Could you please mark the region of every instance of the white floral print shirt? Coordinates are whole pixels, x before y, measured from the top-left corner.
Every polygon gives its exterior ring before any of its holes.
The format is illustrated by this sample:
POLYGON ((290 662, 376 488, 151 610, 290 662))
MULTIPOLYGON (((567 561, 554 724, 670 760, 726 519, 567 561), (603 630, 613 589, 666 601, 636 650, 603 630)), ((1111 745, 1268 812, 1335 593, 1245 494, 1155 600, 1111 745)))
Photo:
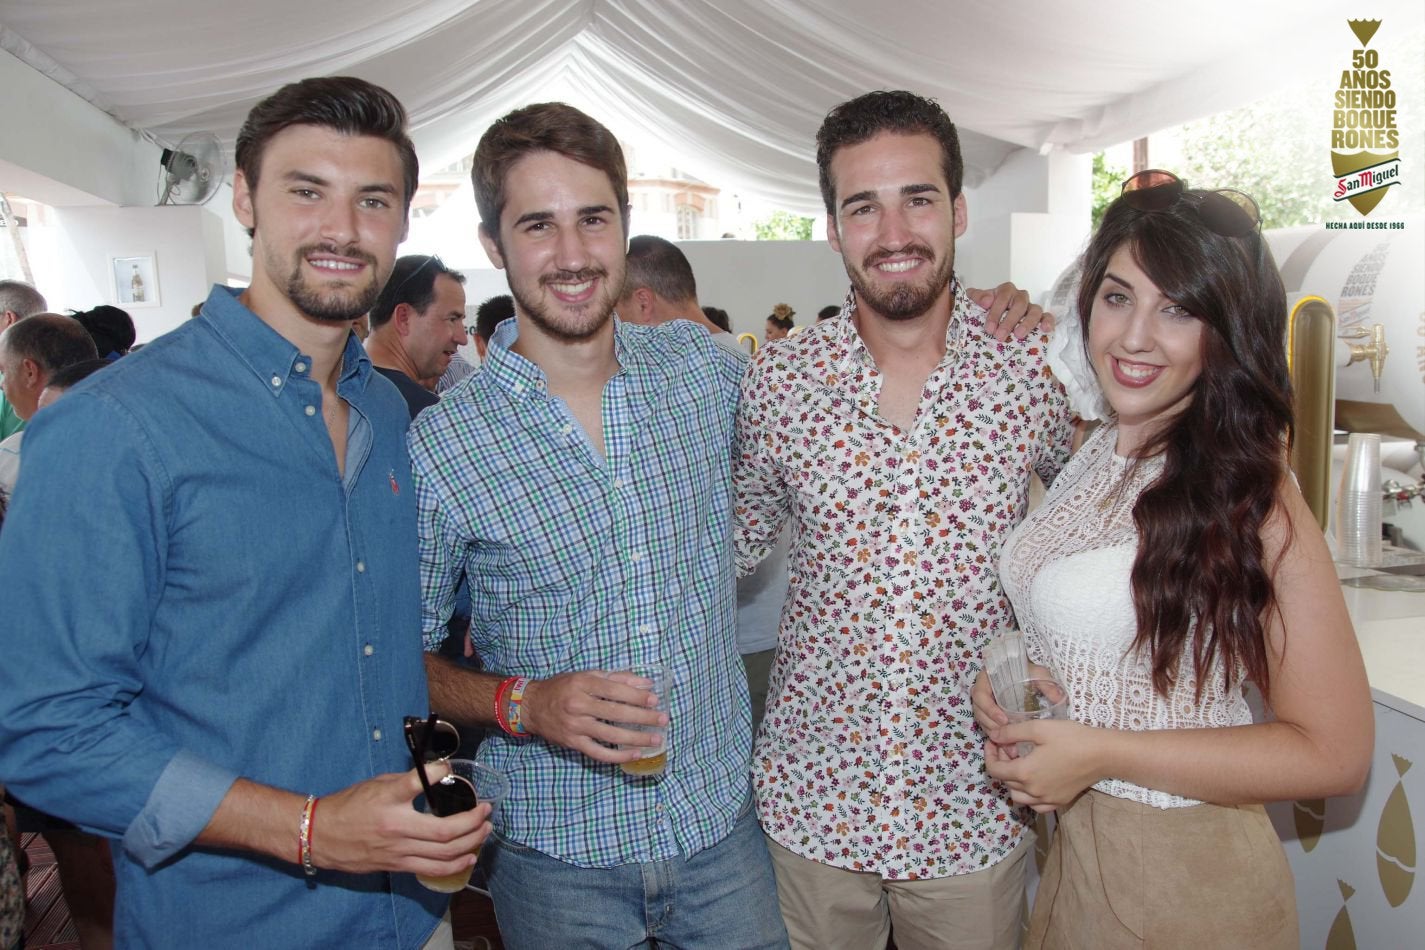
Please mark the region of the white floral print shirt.
POLYGON ((1012 618, 997 575, 1000 544, 1026 514, 1031 471, 1049 483, 1068 458, 1072 428, 1066 396, 1047 369, 1044 338, 1000 343, 983 330, 984 312, 966 298, 957 281, 944 358, 925 383, 912 430, 902 432, 877 413, 882 378, 853 324, 851 297, 841 315, 760 350, 743 381, 734 480, 738 568, 747 574, 763 556, 788 518, 793 522, 789 596, 783 610, 766 714, 757 736, 753 767, 762 827, 780 845, 814 861, 894 879, 927 879, 971 872, 993 865, 1013 849, 1028 824, 984 770, 982 743, 969 700, 984 641, 1012 618))

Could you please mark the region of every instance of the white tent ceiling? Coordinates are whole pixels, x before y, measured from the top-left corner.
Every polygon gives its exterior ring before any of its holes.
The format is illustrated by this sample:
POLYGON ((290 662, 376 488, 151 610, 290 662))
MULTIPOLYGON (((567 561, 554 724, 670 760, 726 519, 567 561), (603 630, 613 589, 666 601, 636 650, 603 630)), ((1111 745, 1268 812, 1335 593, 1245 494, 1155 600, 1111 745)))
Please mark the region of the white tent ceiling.
POLYGON ((1342 68, 1353 44, 1346 17, 1381 17, 1415 32, 1425 26, 1425 6, 1417 0, 1382 0, 1344 7, 1332 0, 1152 2, 1133 0, 986 2, 979 0, 722 0, 439 0, 402 4, 384 0, 0 0, 0 46, 134 129, 170 145, 190 130, 213 130, 230 147, 251 104, 285 82, 315 74, 355 74, 389 87, 406 103, 423 164, 434 168, 468 154, 489 122, 516 105, 553 98, 574 102, 631 140, 657 139, 678 156, 677 166, 786 207, 811 211, 817 207, 812 138, 823 115, 833 104, 872 88, 908 88, 940 99, 962 131, 969 184, 981 182, 1015 148, 1094 150, 1253 99, 1308 75, 1342 68))

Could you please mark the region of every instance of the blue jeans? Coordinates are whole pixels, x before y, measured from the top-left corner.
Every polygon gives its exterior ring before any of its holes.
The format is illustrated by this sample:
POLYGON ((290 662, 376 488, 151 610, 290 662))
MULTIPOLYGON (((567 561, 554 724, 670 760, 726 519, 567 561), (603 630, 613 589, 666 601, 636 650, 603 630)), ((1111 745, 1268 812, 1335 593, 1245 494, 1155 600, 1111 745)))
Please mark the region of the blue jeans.
POLYGON ((772 866, 750 797, 748 805, 725 840, 691 857, 597 869, 581 868, 491 835, 481 857, 488 879, 502 940, 507 950, 622 950, 649 947, 672 950, 788 950, 788 939, 780 914, 772 866))

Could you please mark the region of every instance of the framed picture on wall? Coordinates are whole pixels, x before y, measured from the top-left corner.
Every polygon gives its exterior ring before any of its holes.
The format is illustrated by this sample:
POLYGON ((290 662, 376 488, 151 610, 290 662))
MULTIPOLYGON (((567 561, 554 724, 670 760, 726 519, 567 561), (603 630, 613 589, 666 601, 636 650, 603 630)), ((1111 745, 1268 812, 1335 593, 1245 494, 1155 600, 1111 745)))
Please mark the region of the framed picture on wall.
POLYGON ((114 303, 124 309, 155 307, 160 306, 160 294, 155 255, 151 252, 143 255, 116 257, 111 258, 111 276, 114 303))

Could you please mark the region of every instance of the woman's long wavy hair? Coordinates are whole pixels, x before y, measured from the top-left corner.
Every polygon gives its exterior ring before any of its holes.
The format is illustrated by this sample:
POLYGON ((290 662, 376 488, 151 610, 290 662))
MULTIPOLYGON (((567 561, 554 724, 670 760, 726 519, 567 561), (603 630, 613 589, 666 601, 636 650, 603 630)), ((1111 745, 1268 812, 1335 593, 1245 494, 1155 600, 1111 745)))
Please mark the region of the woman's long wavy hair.
POLYGON ((1276 564, 1266 564, 1260 531, 1273 510, 1291 438, 1292 402, 1286 355, 1286 298, 1280 275, 1259 230, 1237 238, 1215 234, 1196 213, 1203 192, 1189 191, 1166 211, 1139 211, 1120 198, 1111 206, 1085 254, 1077 303, 1087 331, 1111 254, 1125 246, 1162 293, 1202 321, 1202 370, 1184 410, 1147 439, 1137 457, 1163 456, 1163 472, 1139 497, 1132 512, 1140 540, 1130 579, 1138 624, 1134 649, 1148 651, 1155 690, 1166 697, 1190 654, 1197 699, 1215 663, 1221 662, 1229 689, 1239 669, 1267 695, 1269 687, 1265 626, 1277 608, 1272 577, 1276 564))

